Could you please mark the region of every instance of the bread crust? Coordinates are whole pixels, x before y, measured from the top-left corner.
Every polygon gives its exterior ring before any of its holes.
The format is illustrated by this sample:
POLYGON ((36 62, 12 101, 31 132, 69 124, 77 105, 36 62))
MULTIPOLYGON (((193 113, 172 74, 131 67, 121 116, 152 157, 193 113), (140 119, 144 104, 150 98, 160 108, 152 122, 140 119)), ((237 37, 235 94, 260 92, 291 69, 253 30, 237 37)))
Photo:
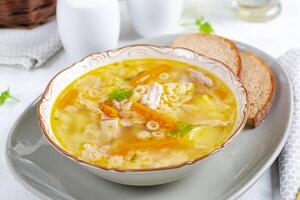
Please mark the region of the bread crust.
POLYGON ((234 52, 237 65, 237 69, 236 74, 239 78, 241 70, 242 66, 240 54, 238 49, 236 45, 230 40, 226 38, 220 36, 214 35, 210 35, 208 36, 221 39, 227 44, 228 44, 229 47, 230 45, 230 49, 234 52))
POLYGON ((255 128, 260 125, 265 118, 268 113, 269 112, 272 105, 273 100, 275 95, 276 85, 276 81, 275 79, 272 71, 268 64, 262 59, 255 54, 251 52, 241 52, 247 56, 250 56, 257 60, 261 65, 262 66, 266 68, 264 69, 267 69, 271 82, 271 90, 268 94, 268 100, 267 100, 262 108, 258 110, 259 111, 255 114, 254 118, 248 118, 247 123, 248 124, 253 127, 255 128))
MULTIPOLYGON (((230 40, 220 36, 208 34, 193 33, 195 34, 187 34, 180 37, 176 39, 172 46, 176 47, 180 47, 182 46, 185 48, 189 49, 189 48, 193 49, 192 44, 184 45, 184 41, 186 40, 190 40, 194 41, 201 37, 209 38, 213 40, 220 41, 224 44, 230 49, 233 54, 235 59, 236 66, 233 70, 231 67, 231 69, 238 77, 241 81, 241 74, 243 66, 242 65, 242 61, 241 54, 244 54, 245 56, 249 56, 251 57, 260 63, 260 65, 264 67, 267 71, 271 81, 271 91, 269 91, 268 95, 267 100, 262 107, 256 112, 255 116, 251 118, 249 117, 246 123, 254 128, 260 125, 262 121, 263 121, 270 110, 273 100, 275 94, 276 86, 276 82, 273 73, 268 64, 254 53, 250 52, 240 52, 236 45, 230 40)), ((205 53, 201 52, 199 52, 199 53, 208 57, 210 57, 209 55, 205 55, 205 53)), ((224 63, 221 59, 220 62, 224 63)), ((196 49, 194 51, 198 53, 196 49)))
MULTIPOLYGON (((228 46, 226 47, 229 47, 234 55, 236 64, 236 69, 232 69, 239 78, 242 66, 240 55, 239 51, 236 45, 230 40, 226 38, 216 35, 208 34, 194 33, 192 34, 187 34, 180 37, 175 40, 172 46, 178 46, 177 43, 181 43, 180 41, 184 39, 192 38, 197 37, 203 37, 210 38, 214 40, 220 40, 228 46)), ((211 57, 209 56, 204 54, 204 53, 200 53, 203 54, 206 56, 211 57)), ((184 47, 188 48, 190 47, 186 46, 184 47)))

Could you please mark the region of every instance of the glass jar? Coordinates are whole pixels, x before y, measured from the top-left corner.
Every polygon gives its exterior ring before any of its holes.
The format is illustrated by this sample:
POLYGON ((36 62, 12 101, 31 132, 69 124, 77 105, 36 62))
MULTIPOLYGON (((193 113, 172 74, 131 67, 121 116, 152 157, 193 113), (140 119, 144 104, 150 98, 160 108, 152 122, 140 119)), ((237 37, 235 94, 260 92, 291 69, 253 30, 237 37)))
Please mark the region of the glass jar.
POLYGON ((268 21, 273 19, 277 16, 278 16, 281 11, 281 7, 280 0, 236 0, 236 11, 238 16, 244 20, 248 21, 261 22, 268 21))

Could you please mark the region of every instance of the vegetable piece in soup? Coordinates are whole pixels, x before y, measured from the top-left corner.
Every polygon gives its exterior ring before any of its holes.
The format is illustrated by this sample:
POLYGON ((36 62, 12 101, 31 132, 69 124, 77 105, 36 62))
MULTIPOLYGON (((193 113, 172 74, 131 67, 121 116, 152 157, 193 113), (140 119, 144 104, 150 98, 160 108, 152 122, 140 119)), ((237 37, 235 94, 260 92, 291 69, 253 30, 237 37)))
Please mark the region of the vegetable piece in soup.
POLYGON ((235 97, 227 86, 218 78, 199 67, 173 60, 153 59, 138 59, 119 62, 98 68, 81 76, 66 87, 58 97, 52 110, 51 123, 55 136, 63 147, 71 154, 89 163, 107 168, 134 169, 146 169, 176 165, 205 156, 219 147, 230 137, 236 120, 237 108, 235 97))

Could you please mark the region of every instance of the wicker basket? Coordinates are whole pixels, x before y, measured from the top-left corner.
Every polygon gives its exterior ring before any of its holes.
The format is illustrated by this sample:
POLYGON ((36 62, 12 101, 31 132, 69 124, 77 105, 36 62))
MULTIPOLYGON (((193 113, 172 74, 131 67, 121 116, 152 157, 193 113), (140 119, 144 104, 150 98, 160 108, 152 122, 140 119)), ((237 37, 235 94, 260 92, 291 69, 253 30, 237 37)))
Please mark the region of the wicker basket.
POLYGON ((0 0, 0 27, 28 28, 31 28, 49 21, 54 18, 55 14, 56 6, 56 0, 0 0))

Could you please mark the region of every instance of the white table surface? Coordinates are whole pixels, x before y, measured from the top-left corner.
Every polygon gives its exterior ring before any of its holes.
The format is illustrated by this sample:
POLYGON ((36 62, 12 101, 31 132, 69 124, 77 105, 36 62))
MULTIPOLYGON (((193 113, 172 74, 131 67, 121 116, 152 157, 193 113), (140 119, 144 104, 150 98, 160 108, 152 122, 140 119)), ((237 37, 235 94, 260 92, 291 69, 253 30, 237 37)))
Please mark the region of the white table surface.
MULTIPOLYGON (((237 18, 231 7, 231 0, 186 0, 183 17, 183 21, 193 20, 197 17, 201 15, 205 16, 212 24, 217 34, 253 45, 267 52, 276 58, 287 50, 296 47, 300 47, 300 1, 294 0, 282 0, 282 12, 280 16, 274 20, 267 23, 250 23, 244 22, 237 18)), ((12 94, 20 100, 20 103, 15 103, 9 102, 0 107, 0 200, 36 200, 37 198, 18 183, 10 173, 5 160, 5 151, 6 139, 9 131, 15 120, 30 103, 41 93, 52 76, 60 70, 72 63, 73 60, 69 58, 63 50, 62 50, 39 69, 27 71, 0 66, 0 91, 10 88, 12 94)), ((265 172, 261 178, 239 199, 246 200, 264 200, 279 199, 279 189, 278 166, 276 161, 271 168, 265 172)), ((129 21, 126 10, 122 9, 122 28, 120 41, 120 45, 139 38, 133 30, 129 21)), ((188 28, 182 31, 189 31, 188 28)))

